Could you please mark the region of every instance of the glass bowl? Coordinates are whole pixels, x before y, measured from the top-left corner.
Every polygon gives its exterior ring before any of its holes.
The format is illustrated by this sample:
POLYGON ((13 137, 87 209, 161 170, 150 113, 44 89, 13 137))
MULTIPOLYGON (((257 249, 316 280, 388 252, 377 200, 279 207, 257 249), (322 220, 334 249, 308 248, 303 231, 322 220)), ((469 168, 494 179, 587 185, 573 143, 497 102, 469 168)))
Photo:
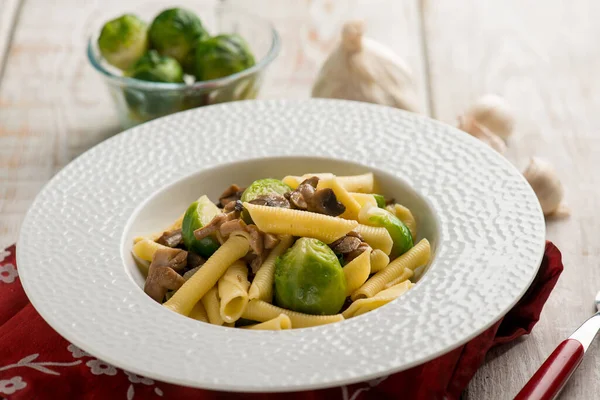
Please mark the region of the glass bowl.
POLYGON ((121 71, 107 63, 100 54, 97 44, 97 39, 103 24, 107 21, 127 12, 132 12, 149 23, 161 11, 170 7, 162 3, 145 5, 142 9, 131 11, 127 10, 115 15, 103 16, 88 39, 87 53, 90 63, 102 76, 116 107, 122 126, 126 128, 163 116, 177 112, 207 105, 232 101, 256 98, 266 69, 279 53, 280 45, 279 35, 269 22, 259 17, 229 6, 204 4, 195 2, 184 7, 196 12, 211 35, 226 33, 238 33, 247 41, 255 56, 256 64, 250 68, 223 78, 192 83, 165 83, 144 81, 123 76, 121 71))

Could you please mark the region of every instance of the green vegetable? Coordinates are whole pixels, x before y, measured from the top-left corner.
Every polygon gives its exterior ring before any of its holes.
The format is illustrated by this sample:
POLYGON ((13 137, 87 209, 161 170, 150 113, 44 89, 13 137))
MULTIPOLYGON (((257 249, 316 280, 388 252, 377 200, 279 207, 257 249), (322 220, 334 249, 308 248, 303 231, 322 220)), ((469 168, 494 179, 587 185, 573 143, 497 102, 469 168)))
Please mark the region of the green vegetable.
POLYGON ((254 65, 255 63, 254 57, 246 41, 240 36, 236 34, 224 34, 199 41, 196 45, 195 52, 195 65, 194 74, 198 80, 210 80, 228 76, 246 69, 254 65))
POLYGON ((126 73, 127 76, 137 79, 154 82, 175 83, 183 83, 183 71, 181 66, 174 57, 162 56, 155 50, 150 50, 141 57, 126 73))
POLYGON ((192 68, 194 47, 199 40, 208 37, 208 33, 204 28, 200 19, 192 12, 188 10, 180 8, 173 8, 162 11, 153 21, 148 32, 151 47, 157 50, 161 54, 175 58, 180 64, 184 65, 185 69, 192 68))
POLYGON ((219 208, 214 204, 210 200, 207 196, 202 196, 195 202, 190 205, 185 214, 182 223, 182 231, 183 241, 187 249, 192 251, 206 258, 210 257, 218 248, 219 244, 215 237, 211 236, 198 240, 194 237, 194 231, 208 224, 215 216, 221 212, 219 208))
POLYGON ((107 62, 116 67, 125 70, 131 67, 146 51, 148 47, 147 32, 147 24, 136 16, 131 14, 125 14, 120 17, 110 21, 105 24, 102 29, 98 41, 98 45, 100 52, 107 62))
POLYGON ((325 243, 313 238, 299 238, 293 246, 277 259, 275 269, 274 286, 275 298, 278 305, 291 310, 309 314, 322 315, 336 314, 341 310, 346 298, 346 282, 343 270, 336 255, 325 243))
POLYGON ((372 207, 368 212, 368 221, 373 225, 383 227, 388 231, 393 241, 392 251, 390 255, 391 259, 398 257, 413 247, 413 242, 411 233, 404 223, 394 215, 385 209, 372 207))
MULTIPOLYGON (((293 190, 288 185, 277 179, 269 178, 257 180, 247 187, 242 194, 241 199, 242 202, 248 202, 253 200, 262 195, 275 194, 282 195, 293 190)), ((248 224, 252 224, 252 220, 248 212, 244 209, 241 214, 241 218, 248 224)))
POLYGON ((386 206, 386 201, 383 195, 376 194, 372 194, 375 199, 378 207, 381 208, 385 208, 386 206))
POLYGON ((287 185, 280 180, 271 178, 267 178, 265 179, 260 179, 255 181, 245 189, 241 197, 241 202, 248 202, 253 200, 262 195, 275 194, 282 195, 293 190, 287 185))

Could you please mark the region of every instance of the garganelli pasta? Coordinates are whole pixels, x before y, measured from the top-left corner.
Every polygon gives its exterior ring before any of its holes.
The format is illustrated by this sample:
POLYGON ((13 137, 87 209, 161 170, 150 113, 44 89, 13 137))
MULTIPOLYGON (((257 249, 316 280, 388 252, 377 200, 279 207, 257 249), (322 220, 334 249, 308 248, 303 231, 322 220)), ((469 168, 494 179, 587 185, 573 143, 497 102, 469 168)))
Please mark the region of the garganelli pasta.
POLYGON ((146 275, 144 290, 151 298, 171 310, 200 322, 251 330, 284 330, 311 327, 337 322, 360 315, 387 304, 411 289, 420 274, 414 275, 415 268, 428 265, 431 255, 430 243, 424 238, 415 245, 417 227, 415 218, 409 209, 374 191, 377 186, 373 174, 338 176, 328 172, 287 176, 281 180, 273 178, 258 179, 244 188, 232 183, 216 201, 201 194, 166 231, 135 236, 131 252, 142 274, 146 275))
POLYGON ((250 285, 248 278, 248 268, 244 262, 238 260, 232 264, 218 281, 218 292, 220 300, 220 314, 222 319, 226 322, 234 322, 240 318, 248 302, 248 289, 250 285))

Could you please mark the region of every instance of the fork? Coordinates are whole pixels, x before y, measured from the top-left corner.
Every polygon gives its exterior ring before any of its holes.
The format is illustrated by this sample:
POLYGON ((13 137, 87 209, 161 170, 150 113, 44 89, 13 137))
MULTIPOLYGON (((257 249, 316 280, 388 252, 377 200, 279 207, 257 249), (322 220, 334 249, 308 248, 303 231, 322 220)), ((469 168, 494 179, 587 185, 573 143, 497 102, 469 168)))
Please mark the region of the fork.
POLYGON ((567 339, 560 343, 517 395, 514 400, 548 400, 557 398, 565 384, 580 364, 583 359, 585 353, 597 334, 600 330, 600 292, 598 292, 595 299, 596 308, 598 312, 591 317, 585 322, 567 339))

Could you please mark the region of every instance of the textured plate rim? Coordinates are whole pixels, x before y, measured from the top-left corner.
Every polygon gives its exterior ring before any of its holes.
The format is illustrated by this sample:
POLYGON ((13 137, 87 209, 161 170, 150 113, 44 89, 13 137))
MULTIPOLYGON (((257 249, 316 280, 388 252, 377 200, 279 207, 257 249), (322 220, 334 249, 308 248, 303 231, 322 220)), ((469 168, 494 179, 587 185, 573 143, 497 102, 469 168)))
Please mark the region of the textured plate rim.
MULTIPOLYGON (((135 373, 159 380, 199 388, 237 392, 282 392, 325 388, 365 381, 377 377, 405 370, 428 361, 455 349, 475 337, 498 321, 509 310, 517 303, 527 290, 535 277, 542 259, 545 239, 545 224, 544 231, 539 233, 541 238, 537 251, 537 260, 526 284, 520 289, 520 293, 516 296, 500 310, 497 310, 498 318, 491 319, 459 340, 455 340, 452 346, 429 353, 429 355, 396 367, 351 378, 347 378, 316 383, 302 383, 298 385, 271 385, 266 387, 252 386, 231 386, 223 383, 213 384, 209 382, 198 382, 155 373, 151 371, 138 368, 136 364, 128 364, 104 354, 98 354, 99 358, 117 366, 135 373)), ((19 250, 17 254, 18 265, 26 267, 20 269, 20 275, 25 277, 22 281, 23 288, 34 306, 50 326, 72 343, 81 348, 85 349, 90 347, 86 343, 73 336, 69 330, 53 319, 52 314, 46 309, 42 299, 29 284, 27 276, 36 267, 28 268, 25 259, 26 250, 19 250)), ((94 147, 75 159, 71 163, 52 178, 44 187, 28 211, 23 223, 23 227, 29 227, 32 211, 36 205, 39 197, 43 193, 57 181, 61 179, 66 170, 93 151, 99 151, 99 148, 108 149, 108 144, 116 140, 133 130, 139 130, 141 126, 157 124, 166 120, 182 118, 182 114, 191 114, 213 108, 229 107, 225 104, 212 106, 197 110, 192 110, 155 120, 123 132, 94 147)), ((393 109, 393 112, 412 116, 411 118, 425 120, 430 125, 440 125, 442 130, 457 131, 453 128, 436 120, 399 110, 393 109)), ((275 103, 289 106, 306 103, 308 101, 280 100, 274 101, 245 101, 237 103, 275 103)), ((466 134, 464 140, 484 152, 491 150, 466 134)), ((523 178, 514 166, 502 157, 502 162, 525 182, 523 178)), ((333 100, 317 100, 322 103, 330 103, 351 104, 357 102, 333 100)), ((388 108, 361 103, 360 107, 367 107, 388 108)), ((24 228, 19 235, 19 242, 23 242, 24 228)), ((541 209, 538 204, 538 213, 543 220, 541 209)), ((214 163, 207 168, 215 167, 214 163)), ((220 329, 226 329, 219 327, 210 327, 220 329)), ((417 189, 413 188, 416 192, 421 193, 417 189)), ((273 156, 281 156, 280 153, 273 156)), ((96 355, 94 351, 89 352, 96 355)), ((532 190, 530 195, 534 195, 532 190)))

